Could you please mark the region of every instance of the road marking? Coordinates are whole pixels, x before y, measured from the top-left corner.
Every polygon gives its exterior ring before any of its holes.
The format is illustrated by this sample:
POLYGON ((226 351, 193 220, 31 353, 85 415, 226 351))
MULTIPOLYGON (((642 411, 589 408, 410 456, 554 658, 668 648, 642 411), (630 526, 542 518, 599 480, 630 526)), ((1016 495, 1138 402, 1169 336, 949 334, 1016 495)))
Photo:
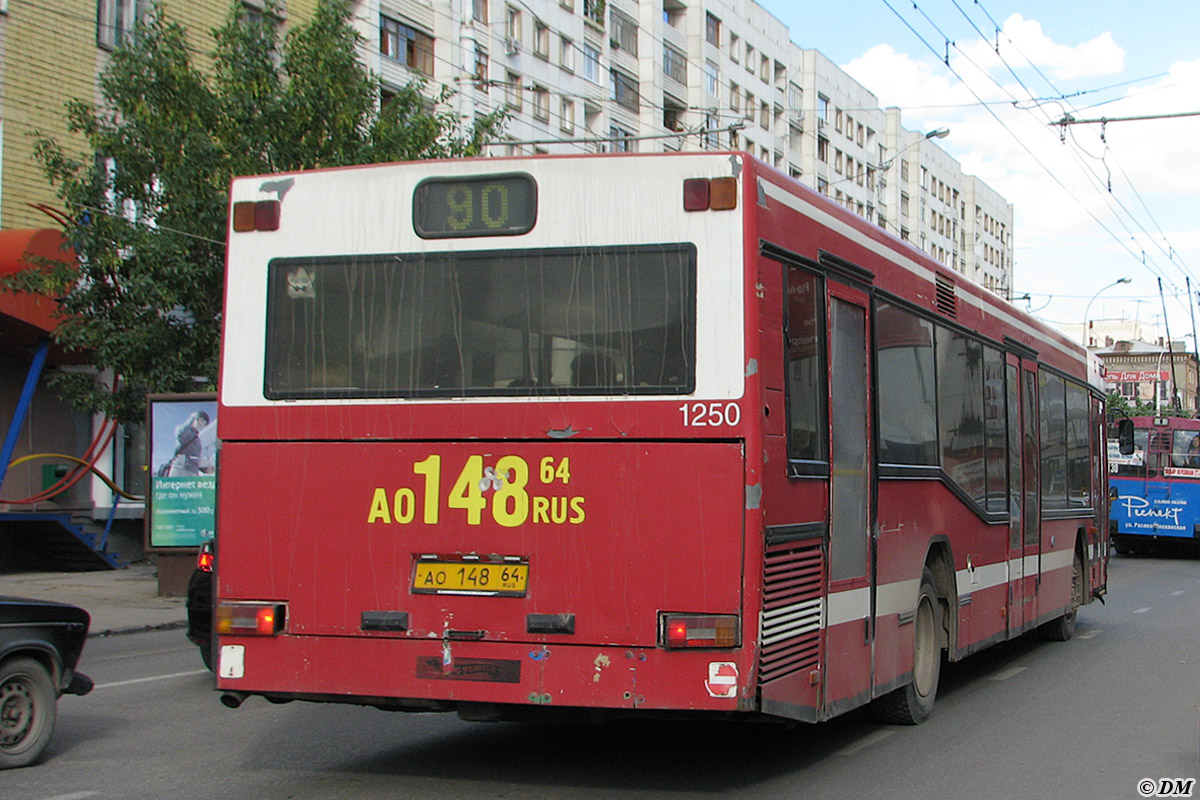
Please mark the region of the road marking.
POLYGON ((1144 607, 1134 611, 1133 613, 1138 614, 1147 613, 1150 609, 1151 611, 1151 607, 1144 607))
POLYGON ((842 750, 838 751, 838 755, 847 756, 852 755, 866 748, 874 745, 894 734, 895 730, 879 730, 869 735, 852 745, 842 750))
POLYGON ((1009 669, 992 676, 991 675, 991 680, 1000 681, 1006 680, 1028 669, 1024 667, 1014 667, 1009 669))
POLYGON ((100 796, 98 792, 84 791, 85 792, 80 792, 55 796, 54 797, 44 798, 44 800, 83 800, 87 798, 100 796))
POLYGON ((1076 638, 1081 639, 1090 639, 1103 632, 1102 630, 1094 630, 1081 634, 1077 634, 1076 638))
POLYGON ((1178 590, 1171 593, 1171 596, 1179 596, 1184 594, 1185 592, 1182 590, 1178 590))
POLYGON ((152 682, 206 674, 210 674, 208 670, 204 669, 190 671, 128 680, 96 685, 94 689, 105 689, 152 682))

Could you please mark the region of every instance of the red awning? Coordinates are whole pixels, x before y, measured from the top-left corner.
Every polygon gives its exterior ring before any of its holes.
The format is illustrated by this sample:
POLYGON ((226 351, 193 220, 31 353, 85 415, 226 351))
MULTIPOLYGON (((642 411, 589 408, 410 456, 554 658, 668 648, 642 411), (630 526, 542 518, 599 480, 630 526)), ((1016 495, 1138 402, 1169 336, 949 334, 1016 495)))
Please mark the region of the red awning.
MULTIPOLYGON (((58 322, 54 317, 56 302, 50 298, 30 293, 0 290, 0 350, 23 360, 30 360, 33 346, 56 328, 58 322)), ((77 256, 71 248, 64 248, 65 239, 61 231, 54 229, 0 229, 0 275, 10 275, 39 265, 41 259, 65 261, 75 265, 77 256)), ((76 354, 68 354, 53 346, 48 357, 51 363, 79 363, 87 360, 76 354)))

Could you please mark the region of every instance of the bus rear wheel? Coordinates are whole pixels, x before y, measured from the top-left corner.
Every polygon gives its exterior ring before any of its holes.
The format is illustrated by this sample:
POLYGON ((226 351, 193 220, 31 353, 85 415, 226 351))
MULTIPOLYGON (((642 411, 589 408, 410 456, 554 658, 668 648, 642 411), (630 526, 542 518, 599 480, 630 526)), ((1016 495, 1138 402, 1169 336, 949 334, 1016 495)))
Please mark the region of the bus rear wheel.
POLYGON ((1084 581, 1083 562, 1077 550, 1073 560, 1071 599, 1068 611, 1061 616, 1038 627, 1039 638, 1052 641, 1067 641, 1073 637, 1077 624, 1077 612, 1084 599, 1084 581))
POLYGON ((922 722, 932 713, 940 676, 941 660, 941 608, 937 599, 932 571, 924 568, 914 621, 914 641, 912 682, 874 700, 869 708, 873 718, 883 723, 916 725, 922 722))

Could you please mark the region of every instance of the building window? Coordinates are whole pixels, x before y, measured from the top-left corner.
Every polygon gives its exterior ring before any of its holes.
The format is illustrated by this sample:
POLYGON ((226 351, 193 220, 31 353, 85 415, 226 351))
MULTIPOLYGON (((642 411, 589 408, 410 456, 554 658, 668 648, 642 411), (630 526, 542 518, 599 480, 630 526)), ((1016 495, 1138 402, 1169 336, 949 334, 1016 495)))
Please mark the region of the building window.
POLYGON ((505 103, 513 111, 520 112, 523 104, 523 89, 521 76, 516 73, 510 71, 506 73, 506 80, 505 103))
POLYGON ((560 58, 559 63, 561 68, 569 72, 574 72, 575 44, 573 40, 563 35, 560 39, 560 58))
POLYGON ((483 23, 487 23, 488 19, 488 0, 472 0, 472 16, 474 20, 483 23))
POLYGON ((759 124, 763 129, 770 131, 770 105, 765 101, 760 103, 759 124))
POLYGON ((706 14, 706 41, 711 45, 719 48, 720 44, 720 20, 710 12, 706 14))
POLYGON ((636 149, 632 133, 616 125, 612 125, 609 130, 610 144, 611 152, 632 152, 636 149))
POLYGON ((840 133, 843 131, 844 123, 844 116, 841 109, 837 109, 835 112, 835 130, 840 133))
POLYGON ((706 61, 705 68, 705 90, 707 94, 714 98, 719 98, 719 84, 720 80, 719 73, 719 65, 714 61, 706 61))
POLYGON ((713 114, 707 114, 705 120, 704 147, 711 150, 715 150, 720 148, 719 132, 719 121, 717 115, 713 114))
POLYGON ((631 18, 614 9, 611 13, 611 43, 614 49, 622 49, 634 56, 638 55, 638 30, 636 22, 631 18))
POLYGON ((751 92, 747 91, 745 94, 745 118, 751 120, 755 119, 754 118, 756 107, 756 100, 754 96, 751 92))
POLYGON ((110 50, 120 46, 133 31, 136 24, 144 13, 146 4, 143 0, 99 0, 97 11, 97 43, 102 47, 110 50))
POLYGON ((682 104, 672 98, 664 96, 663 119, 663 126, 669 131, 680 132, 684 130, 684 116, 686 111, 682 104))
POLYGON ((532 89, 533 103, 533 116, 537 119, 544 122, 549 120, 549 104, 550 98, 549 91, 544 87, 535 85, 532 89))
POLYGON ((640 108, 637 86, 635 79, 616 69, 610 69, 610 76, 611 98, 619 105, 631 111, 637 112, 640 108))
POLYGON ((771 78, 770 69, 770 59, 765 54, 761 56, 760 67, 760 76, 763 81, 769 83, 771 78))
POLYGON ((685 55, 668 44, 664 44, 663 67, 663 71, 666 76, 681 84, 686 84, 687 78, 686 69, 687 61, 685 55))
POLYGON ((664 23, 673 28, 682 29, 684 24, 687 7, 682 0, 663 0, 663 19, 664 23))
POLYGON ((730 31, 729 38, 729 58, 736 63, 739 59, 740 41, 740 37, 736 34, 730 31))
POLYGON ((522 40, 521 32, 522 26, 521 11, 511 6, 506 6, 505 34, 509 42, 509 48, 514 51, 520 44, 522 40))
POLYGON ((829 140, 825 137, 819 137, 818 140, 817 155, 819 160, 824 163, 829 163, 829 140))
POLYGON ((567 133, 573 133, 575 125, 575 104, 573 100, 565 97, 561 99, 560 108, 560 129, 567 133))
POLYGON ((829 196, 829 183, 827 179, 818 177, 818 181, 817 186, 819 192, 824 195, 829 196))
POLYGON ((731 81, 729 89, 730 94, 729 107, 733 112, 740 112, 741 92, 738 84, 731 81))
POLYGON ((488 80, 489 59, 486 51, 482 50, 477 43, 475 46, 474 71, 474 77, 476 81, 485 82, 488 80))
POLYGON ((803 92, 800 86, 794 83, 790 83, 788 89, 788 100, 789 110, 794 111, 799 111, 803 109, 803 92))
POLYGON ((383 55, 425 75, 432 75, 434 49, 433 38, 397 20, 381 15, 380 30, 380 48, 383 55))
POLYGON ((550 53, 550 30, 547 26, 540 22, 534 22, 534 54, 543 59, 548 60, 550 53))
POLYGON ((582 49, 583 51, 583 74, 586 79, 594 83, 600 84, 600 53, 599 49, 585 42, 582 49))
POLYGON ((749 43, 746 43, 745 50, 745 60, 744 64, 746 69, 753 74, 754 70, 754 62, 755 50, 754 46, 749 43))
POLYGON ((604 26, 604 12, 606 3, 605 0, 584 0, 583 6, 585 18, 593 23, 602 27, 604 26))

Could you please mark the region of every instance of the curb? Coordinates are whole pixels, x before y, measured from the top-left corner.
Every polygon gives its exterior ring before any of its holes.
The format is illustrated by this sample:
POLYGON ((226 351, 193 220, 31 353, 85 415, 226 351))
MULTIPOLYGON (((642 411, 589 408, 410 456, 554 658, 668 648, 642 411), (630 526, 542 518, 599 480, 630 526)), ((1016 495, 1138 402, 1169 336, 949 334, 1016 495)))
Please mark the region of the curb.
POLYGON ((154 625, 133 626, 121 628, 113 628, 96 631, 89 631, 87 639, 93 638, 114 636, 139 633, 160 630, 172 630, 183 629, 187 627, 187 620, 182 620, 154 625))

